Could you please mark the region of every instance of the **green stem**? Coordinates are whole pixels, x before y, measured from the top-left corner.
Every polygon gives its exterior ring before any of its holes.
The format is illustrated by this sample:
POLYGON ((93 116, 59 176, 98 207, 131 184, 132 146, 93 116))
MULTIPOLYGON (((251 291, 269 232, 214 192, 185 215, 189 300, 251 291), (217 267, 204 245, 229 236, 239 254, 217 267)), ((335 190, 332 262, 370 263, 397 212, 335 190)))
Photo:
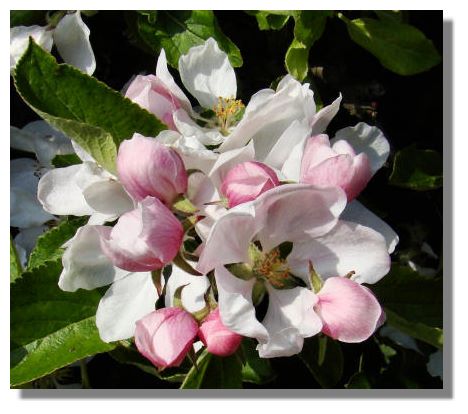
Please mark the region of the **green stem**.
POLYGON ((91 388, 89 378, 87 367, 87 364, 85 359, 81 359, 83 360, 80 360, 80 374, 81 372, 82 385, 83 389, 89 389, 91 388))

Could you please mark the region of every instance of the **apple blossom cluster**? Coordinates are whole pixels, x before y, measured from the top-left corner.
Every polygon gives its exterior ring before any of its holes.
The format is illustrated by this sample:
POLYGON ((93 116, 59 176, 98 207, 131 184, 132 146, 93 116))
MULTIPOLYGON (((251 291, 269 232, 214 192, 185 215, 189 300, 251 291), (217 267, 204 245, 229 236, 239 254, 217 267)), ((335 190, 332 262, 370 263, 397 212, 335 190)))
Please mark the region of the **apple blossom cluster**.
POLYGON ((377 299, 365 284, 375 283, 387 274, 398 237, 389 226, 355 199, 387 159, 390 147, 380 129, 363 123, 339 130, 332 139, 324 131, 339 109, 341 97, 317 111, 312 90, 287 74, 274 90, 265 88, 253 95, 247 105, 237 98, 236 76, 227 56, 212 38, 180 57, 178 70, 185 89, 200 103, 195 108, 168 71, 164 49, 159 55, 155 75, 135 76, 124 95, 159 118, 168 128, 155 137, 146 137, 136 133, 118 147, 115 175, 105 170, 77 144, 72 145, 83 163, 45 171, 38 183, 37 196, 45 211, 53 215, 89 216, 89 221, 66 243, 59 285, 62 290, 93 289, 110 284, 97 309, 96 322, 101 338, 107 342, 133 338, 139 351, 160 369, 179 365, 198 340, 212 354, 226 356, 235 353, 243 337, 256 338, 259 356, 265 358, 295 355, 301 351, 304 339, 321 333, 342 342, 361 342, 370 337, 386 318, 377 299))

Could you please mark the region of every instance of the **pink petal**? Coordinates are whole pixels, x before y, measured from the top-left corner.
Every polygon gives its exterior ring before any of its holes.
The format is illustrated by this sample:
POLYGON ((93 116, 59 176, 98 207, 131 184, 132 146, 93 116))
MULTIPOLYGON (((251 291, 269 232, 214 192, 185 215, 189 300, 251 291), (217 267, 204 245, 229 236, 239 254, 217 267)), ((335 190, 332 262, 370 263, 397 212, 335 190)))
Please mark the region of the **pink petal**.
POLYGON ((301 182, 316 185, 320 187, 332 187, 336 186, 342 188, 344 191, 347 188, 353 177, 352 158, 348 155, 335 155, 323 161, 319 164, 308 169, 301 178, 301 182))
POLYGON ((305 148, 301 164, 301 171, 300 182, 316 185, 322 187, 337 186, 343 189, 346 193, 348 201, 352 201, 365 187, 372 176, 371 167, 367 156, 364 152, 356 155, 354 150, 350 144, 343 140, 336 141, 331 149, 327 135, 318 135, 313 137, 309 138, 305 148))
POLYGON ((242 336, 229 330, 222 322, 219 312, 219 308, 215 308, 203 321, 199 329, 198 335, 200 339, 206 347, 208 352, 221 356, 227 356, 232 354, 236 351, 242 340, 242 336))
POLYGON ((349 279, 342 277, 333 277, 326 280, 322 288, 318 293, 319 301, 316 306, 316 310, 322 319, 323 323, 323 332, 334 339, 344 342, 354 343, 364 341, 372 335, 378 326, 382 316, 383 311, 377 300, 370 290, 349 279))
POLYGON ((225 177, 220 190, 222 194, 228 198, 228 206, 231 208, 239 204, 254 200, 261 194, 270 189, 279 185, 279 181, 275 172, 269 167, 262 163, 254 161, 248 161, 237 165, 228 172, 225 177))
POLYGON ((135 337, 135 343, 140 353, 150 360, 153 364, 161 368, 181 365, 180 364, 191 347, 198 331, 198 326, 191 314, 177 307, 163 308, 152 312, 136 322, 135 337))
POLYGON ((147 196, 157 197, 167 205, 170 205, 177 196, 186 192, 187 188, 187 174, 182 160, 175 150, 160 143, 155 139, 143 137, 142 135, 135 133, 132 138, 121 143, 117 158, 117 168, 120 180, 126 190, 135 200, 139 201, 143 199, 147 196))
POLYGON ((301 176, 305 174, 307 170, 319 164, 329 158, 333 157, 337 155, 334 150, 330 148, 330 144, 328 136, 324 134, 314 136, 310 137, 306 142, 302 159, 301 168, 301 176))
POLYGON ((344 189, 347 195, 349 201, 351 201, 359 195, 360 193, 366 186, 372 177, 372 173, 370 167, 369 161, 367 155, 364 153, 359 153, 353 160, 353 176, 351 180, 348 184, 344 189))
POLYGON ((96 226, 100 234, 102 249, 116 267, 131 271, 149 271, 161 268, 175 257, 181 245, 183 236, 183 229, 181 224, 168 208, 157 199, 152 197, 147 197, 136 209, 122 215, 117 223, 113 228, 104 226, 96 226))
POLYGON ((160 79, 153 75, 142 76, 138 74, 132 82, 127 90, 126 95, 131 100, 150 112, 165 123, 171 129, 176 130, 176 128, 172 116, 174 112, 178 110, 181 106, 179 99, 172 93, 160 79))
POLYGON ((261 243, 264 250, 268 251, 274 247, 285 241, 299 242, 324 235, 334 227, 346 204, 346 197, 343 191, 338 187, 320 188, 311 185, 299 184, 289 184, 274 188, 263 194, 253 202, 255 206, 255 222, 261 229, 257 236, 261 243))

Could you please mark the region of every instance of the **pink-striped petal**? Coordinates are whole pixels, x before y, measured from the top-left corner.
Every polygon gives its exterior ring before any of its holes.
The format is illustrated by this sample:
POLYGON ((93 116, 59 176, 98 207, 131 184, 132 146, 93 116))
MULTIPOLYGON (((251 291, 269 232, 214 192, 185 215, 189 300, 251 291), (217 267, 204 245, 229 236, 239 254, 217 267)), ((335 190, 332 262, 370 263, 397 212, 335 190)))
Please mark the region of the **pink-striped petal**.
POLYGON ((221 186, 220 192, 227 197, 229 208, 255 199, 261 194, 280 184, 276 173, 269 167, 265 164, 254 161, 249 161, 237 165, 228 172, 221 186))
POLYGON ((175 150, 160 143, 155 139, 145 137, 139 134, 135 133, 131 139, 125 141, 120 145, 117 160, 117 167, 119 178, 127 192, 138 202, 148 196, 157 197, 167 205, 170 205, 177 196, 186 192, 187 188, 187 174, 182 160, 175 150))
POLYGON ((166 368, 180 365, 185 356, 191 347, 198 331, 198 326, 191 314, 177 307, 163 308, 152 312, 136 322, 135 337, 135 343, 140 353, 148 359, 156 366, 160 368, 166 368))
POLYGON ((322 288, 318 293, 319 301, 315 308, 322 319, 323 323, 323 333, 339 341, 352 343, 361 342, 369 338, 375 331, 382 317, 382 309, 378 301, 369 289, 345 277, 333 277, 326 280, 322 288))
POLYGON ((126 270, 138 272, 149 271, 161 268, 175 257, 181 245, 183 236, 183 229, 181 224, 168 208, 157 199, 152 197, 147 197, 136 209, 122 215, 117 223, 113 228, 105 226, 96 226, 100 234, 102 250, 115 266, 126 270))
POLYGON ((242 336, 228 329, 223 323, 220 316, 219 308, 216 308, 204 319, 199 329, 198 334, 200 339, 206 347, 208 352, 220 356, 227 356, 233 354, 239 346, 242 340, 242 336))

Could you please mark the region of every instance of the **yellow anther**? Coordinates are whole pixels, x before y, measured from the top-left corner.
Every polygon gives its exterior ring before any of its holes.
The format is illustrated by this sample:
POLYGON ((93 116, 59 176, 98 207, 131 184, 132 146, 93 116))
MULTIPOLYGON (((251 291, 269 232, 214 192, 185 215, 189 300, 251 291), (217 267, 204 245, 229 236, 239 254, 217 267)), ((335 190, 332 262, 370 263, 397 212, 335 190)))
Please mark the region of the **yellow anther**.
POLYGON ((281 259, 279 249, 276 248, 271 251, 263 255, 263 256, 258 262, 254 264, 254 272, 260 275, 267 280, 268 280, 271 285, 275 287, 280 288, 284 287, 284 282, 289 276, 289 268, 286 262, 281 259))
POLYGON ((222 133, 227 135, 229 133, 228 129, 232 120, 241 109, 245 108, 241 100, 237 100, 234 98, 227 98, 219 97, 217 104, 212 108, 218 120, 219 127, 222 133))

